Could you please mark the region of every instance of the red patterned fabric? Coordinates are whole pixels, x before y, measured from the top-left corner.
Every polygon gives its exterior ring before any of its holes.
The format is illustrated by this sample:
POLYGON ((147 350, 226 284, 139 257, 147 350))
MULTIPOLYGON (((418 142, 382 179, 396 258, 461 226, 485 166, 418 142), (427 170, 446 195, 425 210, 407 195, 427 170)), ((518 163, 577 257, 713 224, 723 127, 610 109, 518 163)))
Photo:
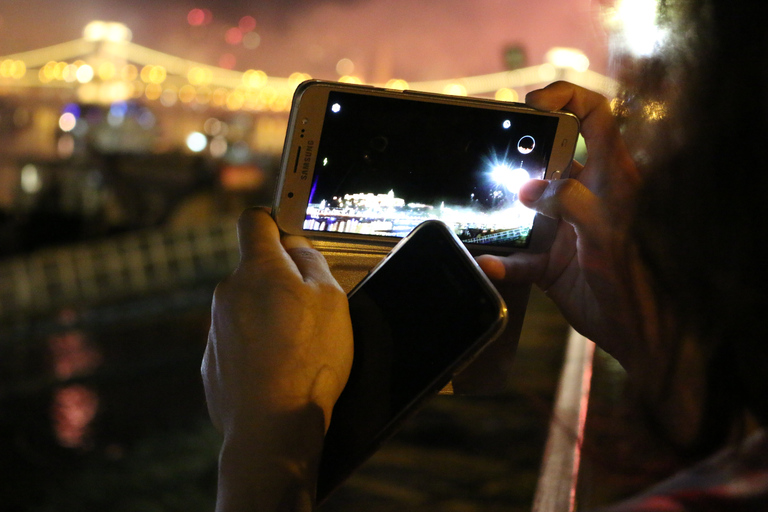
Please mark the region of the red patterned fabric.
POLYGON ((723 451, 693 468, 680 473, 637 497, 614 506, 601 510, 601 512, 762 512, 768 512, 768 434, 761 430, 750 437, 740 446, 723 451))

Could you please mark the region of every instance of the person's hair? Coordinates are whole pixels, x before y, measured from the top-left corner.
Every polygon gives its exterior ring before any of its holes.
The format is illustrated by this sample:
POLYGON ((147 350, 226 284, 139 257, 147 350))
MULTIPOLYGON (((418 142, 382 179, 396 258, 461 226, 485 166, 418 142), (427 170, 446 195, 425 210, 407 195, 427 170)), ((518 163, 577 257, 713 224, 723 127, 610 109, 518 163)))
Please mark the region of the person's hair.
POLYGON ((637 201, 632 230, 639 252, 649 272, 660 308, 673 314, 677 328, 667 332, 674 351, 684 337, 692 337, 708 359, 706 421, 700 432, 700 446, 715 446, 747 410, 763 425, 768 425, 768 337, 761 331, 767 300, 766 264, 768 224, 768 39, 762 2, 751 0, 662 0, 660 15, 671 31, 662 56, 646 63, 644 79, 629 86, 626 97, 645 104, 666 105, 664 120, 644 123, 655 134, 647 140, 641 167, 645 177, 637 201))

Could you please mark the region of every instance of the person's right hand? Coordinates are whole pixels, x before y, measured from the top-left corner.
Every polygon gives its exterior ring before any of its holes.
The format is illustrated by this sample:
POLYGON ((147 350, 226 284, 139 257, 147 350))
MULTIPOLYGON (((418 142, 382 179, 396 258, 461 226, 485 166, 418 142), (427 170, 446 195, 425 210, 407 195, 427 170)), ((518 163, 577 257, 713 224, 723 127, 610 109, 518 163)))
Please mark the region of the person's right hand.
POLYGON ((513 283, 535 283, 554 301, 574 328, 617 358, 626 367, 637 358, 630 354, 647 348, 649 329, 655 329, 653 307, 642 272, 627 237, 627 228, 632 212, 634 196, 640 181, 637 169, 625 145, 606 98, 598 94, 566 82, 556 82, 543 89, 531 92, 526 99, 528 104, 542 110, 564 109, 577 115, 581 122, 581 131, 587 145, 588 158, 585 166, 574 162, 568 179, 552 181, 530 180, 520 191, 520 202, 540 213, 560 220, 553 244, 548 252, 540 254, 516 253, 504 258, 487 255, 478 257, 479 264, 493 281, 513 283))

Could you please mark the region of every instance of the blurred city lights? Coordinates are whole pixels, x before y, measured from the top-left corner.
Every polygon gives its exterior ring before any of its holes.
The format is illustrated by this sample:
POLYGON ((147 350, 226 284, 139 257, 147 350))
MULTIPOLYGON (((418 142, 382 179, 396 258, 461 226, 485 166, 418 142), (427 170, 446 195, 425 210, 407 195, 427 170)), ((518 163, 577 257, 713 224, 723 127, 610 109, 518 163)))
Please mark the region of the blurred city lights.
POLYGON ((547 61, 558 68, 571 68, 578 72, 584 72, 589 68, 590 62, 586 55, 579 50, 571 48, 556 47, 549 50, 546 55, 547 61))
POLYGON ((498 101, 517 102, 519 99, 519 95, 514 89, 506 88, 502 88, 495 91, 494 98, 498 101))
POLYGON ((207 146, 207 139, 205 135, 199 132, 192 132, 187 136, 186 140, 186 144, 188 148, 192 151, 196 153, 203 151, 207 146))
POLYGON ((188 23, 192 26, 200 26, 204 24, 206 18, 205 14, 203 10, 199 8, 195 8, 190 10, 187 16, 188 23))
POLYGON ((467 96, 468 94, 465 86, 460 84, 454 83, 446 85, 442 92, 445 94, 457 96, 467 96))
POLYGON ((605 25, 619 36, 621 43, 630 54, 641 57, 652 55, 663 43, 668 33, 658 26, 657 19, 658 0, 618 0, 613 8, 606 11, 605 18, 605 25))
POLYGON ((243 33, 240 28, 236 27, 232 27, 225 32, 225 40, 227 44, 233 45, 237 45, 241 43, 243 39, 243 33))
POLYGON ((42 180, 40 177, 37 167, 33 164, 27 164, 22 167, 20 177, 20 185, 23 191, 28 194, 34 194, 38 192, 42 189, 42 180))
POLYGON ((404 80, 400 79, 390 79, 385 85, 385 87, 391 89, 404 91, 410 89, 408 82, 404 80))
POLYGON ((83 38, 88 41, 97 41, 126 42, 131 41, 132 37, 132 32, 127 26, 121 23, 113 22, 93 21, 87 24, 83 33, 83 38))
POLYGON ((341 58, 337 63, 335 68, 338 75, 353 75, 355 68, 353 61, 348 58, 341 58))
POLYGON ((75 128, 77 121, 76 117, 70 112, 65 112, 60 116, 59 121, 59 126, 62 131, 66 132, 70 132, 75 128))
POLYGON ((255 18, 251 16, 247 15, 239 19, 238 28, 244 33, 250 32, 255 29, 257 24, 255 18))

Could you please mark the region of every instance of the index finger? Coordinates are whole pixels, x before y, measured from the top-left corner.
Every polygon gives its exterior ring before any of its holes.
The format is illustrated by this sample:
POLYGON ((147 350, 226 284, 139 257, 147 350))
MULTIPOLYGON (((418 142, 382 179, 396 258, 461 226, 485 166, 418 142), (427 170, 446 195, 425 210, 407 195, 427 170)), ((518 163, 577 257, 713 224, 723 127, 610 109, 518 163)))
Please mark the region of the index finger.
POLYGON ((564 81, 553 83, 542 89, 529 93, 526 98, 526 102, 536 108, 551 110, 564 109, 574 113, 581 121, 580 129, 587 145, 592 171, 583 177, 587 185, 597 192, 604 190, 613 190, 620 202, 628 198, 633 191, 639 179, 639 173, 625 144, 607 98, 597 93, 564 81))
POLYGON ((597 93, 565 81, 557 81, 541 89, 530 92, 526 97, 526 103, 536 108, 546 110, 558 110, 562 109, 572 112, 581 120, 581 132, 589 144, 598 144, 609 135, 613 138, 619 136, 619 131, 617 126, 607 98, 597 93))

